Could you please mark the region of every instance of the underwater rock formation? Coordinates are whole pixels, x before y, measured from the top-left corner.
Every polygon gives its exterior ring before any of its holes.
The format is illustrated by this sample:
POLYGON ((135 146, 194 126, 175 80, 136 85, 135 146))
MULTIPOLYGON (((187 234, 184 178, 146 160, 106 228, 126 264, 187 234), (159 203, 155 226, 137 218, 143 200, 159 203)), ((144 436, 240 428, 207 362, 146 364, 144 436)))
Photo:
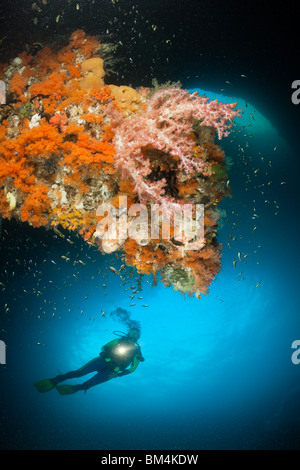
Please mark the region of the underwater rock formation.
MULTIPOLYGON (((5 218, 15 218, 36 227, 43 226, 50 229, 74 231, 89 243, 99 247, 103 253, 122 251, 125 263, 135 267, 142 274, 153 274, 155 283, 158 272, 164 284, 184 293, 200 297, 208 288, 221 267, 221 245, 217 242, 218 202, 226 195, 230 195, 224 152, 214 141, 229 134, 234 118, 241 114, 234 104, 219 103, 181 89, 178 85, 135 89, 125 86, 118 87, 104 83, 105 75, 101 53, 106 47, 97 40, 78 29, 71 36, 68 44, 57 52, 46 46, 33 57, 23 52, 9 64, 0 66, 0 77, 5 84, 7 105, 0 106, 0 213, 5 218), (169 220, 170 237, 162 231, 156 239, 142 237, 106 240, 100 238, 98 228, 103 216, 97 214, 97 209, 103 202, 111 206, 114 218, 120 221, 126 211, 139 202, 148 207, 159 202, 165 214, 171 208, 181 208, 185 204, 201 204, 204 208, 204 246, 191 250, 185 238, 180 242, 174 237, 176 220, 169 220), (125 197, 127 206, 122 205, 125 197)), ((135 222, 135 216, 130 216, 126 222, 129 226, 135 222)), ((162 215, 159 220, 161 230, 166 222, 162 215)))

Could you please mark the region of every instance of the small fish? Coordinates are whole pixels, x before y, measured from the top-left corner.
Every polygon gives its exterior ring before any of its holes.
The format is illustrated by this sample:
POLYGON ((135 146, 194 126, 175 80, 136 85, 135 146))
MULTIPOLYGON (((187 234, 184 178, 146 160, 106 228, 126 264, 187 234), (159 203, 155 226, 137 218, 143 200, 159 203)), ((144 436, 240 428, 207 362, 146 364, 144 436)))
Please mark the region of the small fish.
POLYGON ((79 263, 85 266, 87 264, 82 261, 83 260, 78 260, 78 264, 79 263))
POLYGON ((51 260, 52 263, 56 265, 56 262, 53 260, 51 260))
POLYGON ((241 260, 241 254, 242 253, 238 252, 238 258, 240 262, 241 260))
POLYGON ((250 112, 250 116, 254 121, 255 119, 251 113, 250 112))
POLYGON ((65 238, 65 235, 59 230, 55 227, 53 228, 55 229, 53 229, 55 233, 61 237, 61 238, 65 238))
POLYGON ((145 304, 143 305, 141 306, 143 307, 148 307, 150 305, 145 304))
POLYGON ((118 272, 114 267, 110 266, 109 268, 113 273, 118 274, 119 274, 119 270, 118 272))
POLYGON ((236 261, 234 258, 233 263, 234 268, 236 268, 237 259, 236 261))
POLYGON ((260 286, 258 285, 260 285, 262 281, 258 281, 260 282, 255 286, 256 288, 260 286))

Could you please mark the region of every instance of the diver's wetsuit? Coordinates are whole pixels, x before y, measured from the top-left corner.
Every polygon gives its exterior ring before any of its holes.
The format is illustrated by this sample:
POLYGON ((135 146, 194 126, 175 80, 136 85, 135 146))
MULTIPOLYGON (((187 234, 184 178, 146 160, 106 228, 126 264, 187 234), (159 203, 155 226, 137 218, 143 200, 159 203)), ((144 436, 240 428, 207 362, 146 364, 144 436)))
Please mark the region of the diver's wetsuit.
POLYGON ((102 347, 100 355, 86 364, 82 367, 76 370, 57 376, 50 380, 56 385, 61 382, 66 380, 81 377, 92 372, 96 372, 98 373, 82 384, 76 385, 72 385, 73 391, 86 390, 94 386, 107 381, 115 377, 129 374, 134 372, 140 362, 144 361, 141 352, 140 346, 136 344, 124 337, 124 338, 113 340, 102 347), (131 364, 130 369, 126 368, 131 364))

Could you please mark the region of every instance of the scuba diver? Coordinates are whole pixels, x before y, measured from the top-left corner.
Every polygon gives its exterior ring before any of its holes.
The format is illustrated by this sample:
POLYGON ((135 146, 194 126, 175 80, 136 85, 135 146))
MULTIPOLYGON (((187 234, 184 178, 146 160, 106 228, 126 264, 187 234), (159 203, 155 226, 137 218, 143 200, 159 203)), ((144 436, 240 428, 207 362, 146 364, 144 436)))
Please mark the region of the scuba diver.
POLYGON ((137 342, 140 337, 140 331, 136 328, 130 328, 127 334, 120 332, 122 336, 115 332, 120 337, 113 340, 103 346, 99 355, 77 370, 62 374, 50 379, 46 379, 33 383, 37 390, 42 393, 56 388, 61 395, 69 395, 81 390, 85 391, 94 386, 107 381, 113 378, 120 377, 127 375, 135 371, 139 363, 144 361, 140 347, 137 342), (81 377, 92 372, 97 372, 93 377, 81 384, 75 385, 57 385, 61 382, 70 379, 81 377))

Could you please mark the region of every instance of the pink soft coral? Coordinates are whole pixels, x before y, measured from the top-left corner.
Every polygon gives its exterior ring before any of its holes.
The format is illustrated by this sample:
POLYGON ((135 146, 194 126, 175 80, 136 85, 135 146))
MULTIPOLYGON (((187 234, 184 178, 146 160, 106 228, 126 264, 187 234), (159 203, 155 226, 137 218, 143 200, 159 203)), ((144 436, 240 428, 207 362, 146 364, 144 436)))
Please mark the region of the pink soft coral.
POLYGON ((144 110, 126 119, 115 120, 116 126, 113 142, 115 149, 115 163, 118 168, 122 169, 123 177, 131 179, 141 201, 149 198, 163 202, 165 180, 153 182, 149 181, 149 176, 152 172, 150 160, 147 155, 151 149, 165 156, 178 160, 178 169, 188 174, 194 173, 195 170, 201 173, 205 173, 205 162, 194 156, 195 141, 193 137, 193 127, 198 121, 203 126, 214 127, 218 134, 219 139, 228 135, 233 122, 234 117, 240 115, 239 110, 235 110, 236 104, 228 104, 218 103, 217 100, 209 102, 208 98, 199 96, 198 92, 190 94, 187 90, 173 88, 157 90, 149 100, 144 110))

